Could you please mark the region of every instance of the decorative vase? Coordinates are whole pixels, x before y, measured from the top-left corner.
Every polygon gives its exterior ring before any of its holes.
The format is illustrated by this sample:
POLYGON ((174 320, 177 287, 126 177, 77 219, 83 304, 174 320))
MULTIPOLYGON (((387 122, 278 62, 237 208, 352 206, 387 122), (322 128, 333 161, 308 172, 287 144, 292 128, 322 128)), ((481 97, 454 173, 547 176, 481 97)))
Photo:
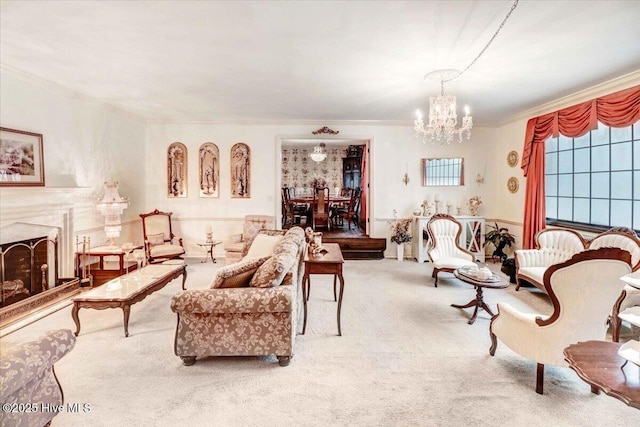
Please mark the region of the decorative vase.
POLYGON ((401 244, 397 244, 397 260, 399 261, 403 261, 404 257, 404 243, 399 243, 401 244))

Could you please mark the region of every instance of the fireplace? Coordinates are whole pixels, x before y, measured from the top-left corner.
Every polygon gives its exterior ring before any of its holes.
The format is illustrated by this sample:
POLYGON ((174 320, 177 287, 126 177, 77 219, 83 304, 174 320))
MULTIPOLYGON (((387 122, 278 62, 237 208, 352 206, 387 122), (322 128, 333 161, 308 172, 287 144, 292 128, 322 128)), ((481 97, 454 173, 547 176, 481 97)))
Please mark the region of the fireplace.
POLYGON ((59 243, 61 231, 60 227, 17 222, 0 228, 0 325, 4 325, 64 297, 78 289, 78 280, 70 278, 60 278, 60 247, 59 243))

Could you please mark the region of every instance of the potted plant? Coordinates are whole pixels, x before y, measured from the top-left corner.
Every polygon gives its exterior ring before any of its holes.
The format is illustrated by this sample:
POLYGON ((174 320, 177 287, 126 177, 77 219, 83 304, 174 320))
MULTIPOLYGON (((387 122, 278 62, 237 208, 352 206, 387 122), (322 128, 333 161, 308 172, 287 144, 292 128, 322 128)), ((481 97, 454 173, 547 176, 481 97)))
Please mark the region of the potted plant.
POLYGON ((397 212, 394 208, 394 220, 390 224, 392 231, 391 241, 397 244, 397 260, 402 261, 404 257, 404 243, 411 242, 412 237, 409 230, 412 220, 410 218, 406 218, 398 220, 397 216, 397 212))
POLYGON ((495 257, 499 257, 500 261, 502 262, 507 259, 507 255, 503 251, 506 246, 511 247, 515 242, 515 237, 511 234, 507 228, 502 228, 498 227, 497 223, 493 223, 496 224, 493 226, 489 224, 486 226, 492 229, 485 234, 485 240, 484 244, 485 246, 490 242, 495 248, 492 254, 492 258, 495 257))

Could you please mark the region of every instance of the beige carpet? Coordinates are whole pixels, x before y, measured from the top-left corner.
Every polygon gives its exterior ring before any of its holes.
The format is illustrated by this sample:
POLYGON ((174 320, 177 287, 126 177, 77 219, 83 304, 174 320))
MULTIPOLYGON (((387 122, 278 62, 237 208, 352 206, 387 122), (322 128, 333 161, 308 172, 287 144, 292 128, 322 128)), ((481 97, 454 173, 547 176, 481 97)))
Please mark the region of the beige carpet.
MULTIPOLYGON (((313 278, 307 334, 297 338, 295 355, 289 367, 280 367, 275 358, 236 357, 208 358, 186 368, 172 350, 176 316, 169 310, 169 298, 180 289, 180 278, 131 308, 130 337, 124 338, 121 310, 80 310, 82 329, 75 349, 55 366, 68 403, 91 404, 90 413, 62 413, 54 419, 52 426, 269 426, 284 425, 321 426, 399 426, 639 426, 640 412, 607 395, 593 395, 588 387, 571 369, 547 367, 544 395, 535 394, 535 364, 517 355, 500 343, 495 357, 489 356, 489 316, 482 311, 474 325, 466 324, 471 311, 452 308, 450 303, 466 303, 475 295, 472 288, 443 273, 438 288, 434 288, 428 264, 386 260, 378 261, 346 261, 345 269, 346 284, 342 317, 343 337, 338 337, 330 277, 313 278)), ((493 307, 500 300, 522 309, 546 313, 551 309, 546 297, 534 290, 515 292, 513 284, 507 289, 486 291, 485 300, 493 307)), ((38 335, 42 331, 53 328, 75 329, 69 307, 3 338, 14 342, 38 335)), ((190 260, 187 288, 206 288, 215 267, 190 260)))

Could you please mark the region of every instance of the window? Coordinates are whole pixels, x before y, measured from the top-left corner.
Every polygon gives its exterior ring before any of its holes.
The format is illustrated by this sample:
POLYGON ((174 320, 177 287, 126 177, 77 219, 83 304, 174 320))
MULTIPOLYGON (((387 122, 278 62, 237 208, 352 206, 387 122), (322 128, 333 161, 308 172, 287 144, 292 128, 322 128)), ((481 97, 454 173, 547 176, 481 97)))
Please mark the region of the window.
POLYGON ((577 138, 572 138, 561 135, 557 138, 550 137, 545 143, 545 183, 547 224, 569 226, 573 228, 591 231, 601 231, 613 227, 622 226, 640 230, 640 122, 636 122, 633 126, 622 128, 610 128, 600 123, 598 129, 577 138))
POLYGON ((459 186, 464 185, 464 158, 432 158, 430 159, 422 159, 422 186, 459 186))

